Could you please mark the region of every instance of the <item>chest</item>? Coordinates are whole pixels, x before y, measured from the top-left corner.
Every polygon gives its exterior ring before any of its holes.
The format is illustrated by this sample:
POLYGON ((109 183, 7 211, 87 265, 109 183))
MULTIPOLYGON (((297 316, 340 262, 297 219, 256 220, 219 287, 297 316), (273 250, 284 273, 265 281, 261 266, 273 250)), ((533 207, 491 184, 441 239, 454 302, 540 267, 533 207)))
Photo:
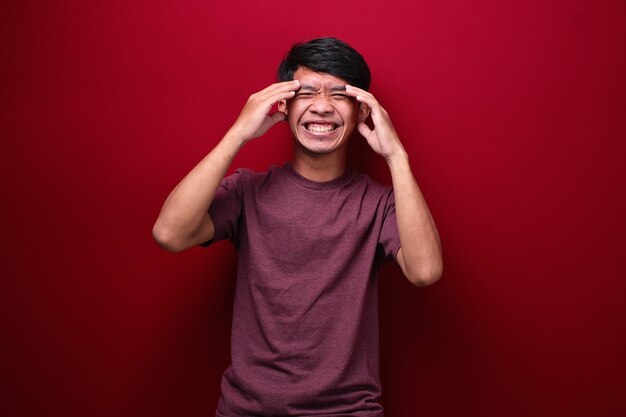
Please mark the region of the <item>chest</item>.
POLYGON ((291 260, 298 265, 319 260, 346 259, 363 250, 371 252, 375 249, 380 231, 382 216, 381 197, 369 194, 360 189, 350 189, 312 190, 299 187, 284 186, 257 190, 250 201, 246 201, 243 219, 246 232, 245 239, 252 251, 262 251, 265 257, 289 264, 291 260))

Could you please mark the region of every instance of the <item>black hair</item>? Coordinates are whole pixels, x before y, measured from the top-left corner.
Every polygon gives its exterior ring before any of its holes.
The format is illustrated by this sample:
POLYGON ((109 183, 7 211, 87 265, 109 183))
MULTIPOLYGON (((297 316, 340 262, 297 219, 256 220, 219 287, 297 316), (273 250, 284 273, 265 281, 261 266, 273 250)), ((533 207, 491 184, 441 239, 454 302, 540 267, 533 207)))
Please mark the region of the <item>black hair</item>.
POLYGON ((293 45, 280 64, 278 71, 278 81, 290 81, 299 67, 305 67, 313 71, 328 74, 343 79, 349 84, 368 91, 371 80, 370 70, 362 56, 354 49, 344 42, 332 37, 312 39, 306 42, 293 45))

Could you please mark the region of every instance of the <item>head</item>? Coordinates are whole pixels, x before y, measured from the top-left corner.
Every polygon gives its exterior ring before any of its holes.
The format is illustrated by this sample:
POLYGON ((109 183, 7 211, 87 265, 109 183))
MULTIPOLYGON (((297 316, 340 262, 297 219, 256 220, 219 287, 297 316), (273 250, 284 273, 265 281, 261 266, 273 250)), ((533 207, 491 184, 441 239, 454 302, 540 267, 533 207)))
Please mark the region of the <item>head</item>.
POLYGON ((304 43, 295 44, 285 56, 278 69, 278 81, 288 81, 294 79, 294 73, 301 67, 305 67, 315 72, 328 74, 344 80, 349 84, 365 90, 369 89, 371 78, 370 71, 363 57, 354 49, 347 44, 335 38, 317 38, 304 43))
POLYGON ((335 38, 321 38, 294 45, 280 64, 278 72, 279 81, 300 80, 300 88, 290 100, 282 100, 279 104, 279 110, 287 114, 287 119, 297 144, 301 149, 318 154, 330 153, 338 149, 344 149, 348 139, 357 123, 364 121, 368 115, 367 107, 358 103, 355 99, 346 95, 344 85, 349 84, 365 90, 369 88, 371 78, 369 69, 362 56, 350 46, 335 38))

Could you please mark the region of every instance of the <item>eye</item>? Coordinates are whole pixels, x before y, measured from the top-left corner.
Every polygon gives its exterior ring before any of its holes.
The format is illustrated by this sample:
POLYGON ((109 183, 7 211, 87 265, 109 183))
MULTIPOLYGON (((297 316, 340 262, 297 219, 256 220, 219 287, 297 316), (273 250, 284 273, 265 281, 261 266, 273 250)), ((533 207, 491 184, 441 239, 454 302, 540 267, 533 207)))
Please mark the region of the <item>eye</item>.
POLYGON ((314 95, 313 93, 303 92, 301 93, 297 93, 294 97, 294 98, 301 99, 309 99, 314 97, 314 95))
POLYGON ((333 101, 334 100, 343 101, 351 99, 350 98, 350 96, 343 94, 338 93, 336 94, 332 94, 333 101))

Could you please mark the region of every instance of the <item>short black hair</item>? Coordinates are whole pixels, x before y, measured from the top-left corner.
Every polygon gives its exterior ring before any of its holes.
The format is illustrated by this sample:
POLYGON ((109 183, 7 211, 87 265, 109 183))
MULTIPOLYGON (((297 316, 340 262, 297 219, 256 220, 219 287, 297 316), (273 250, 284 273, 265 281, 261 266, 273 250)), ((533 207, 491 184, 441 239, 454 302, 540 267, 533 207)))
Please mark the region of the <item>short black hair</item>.
POLYGON ((330 37, 324 37, 293 45, 280 64, 278 71, 278 81, 290 81, 299 67, 305 67, 313 71, 328 74, 343 79, 349 84, 368 91, 371 81, 370 71, 363 57, 354 49, 343 41, 330 37))

